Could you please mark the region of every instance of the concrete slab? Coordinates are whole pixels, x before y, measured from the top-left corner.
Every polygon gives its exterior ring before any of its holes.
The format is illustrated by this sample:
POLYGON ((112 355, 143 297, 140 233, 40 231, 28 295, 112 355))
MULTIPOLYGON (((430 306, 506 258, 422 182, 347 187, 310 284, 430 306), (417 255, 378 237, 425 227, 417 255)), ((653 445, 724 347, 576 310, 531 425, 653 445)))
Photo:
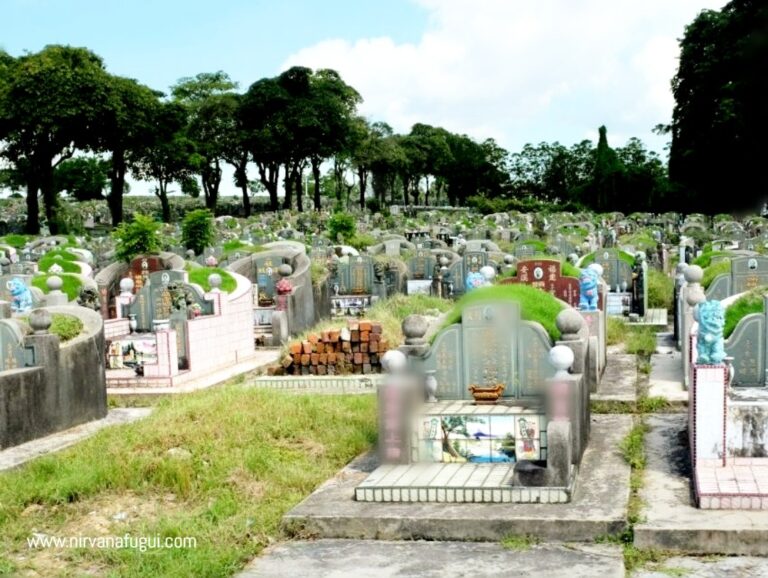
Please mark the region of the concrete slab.
POLYGON ((106 418, 94 421, 13 447, 0 451, 0 471, 16 468, 31 460, 44 455, 65 449, 93 435, 100 430, 111 426, 133 422, 148 416, 152 412, 152 408, 116 408, 110 410, 106 418))
POLYGON ((589 398, 593 401, 613 401, 633 403, 637 400, 637 359, 635 355, 623 353, 608 354, 606 368, 601 381, 596 392, 589 398))
POLYGON ((668 578, 672 576, 689 576, 699 578, 712 578, 763 577, 768 576, 768 559, 755 557, 694 558, 690 557, 675 557, 667 560, 656 568, 640 570, 630 574, 634 578, 668 578))
POLYGON ((137 387, 126 386, 110 387, 109 371, 108 370, 107 389, 108 395, 122 396, 150 395, 154 396, 187 393, 210 387, 229 380, 237 376, 255 371, 263 367, 276 363, 279 358, 279 349, 269 349, 265 350, 257 350, 254 356, 238 364, 222 368, 210 373, 187 380, 185 375, 175 377, 177 385, 169 386, 170 385, 152 386, 150 378, 136 378, 135 382, 142 384, 137 387))
POLYGON ((687 416, 683 414, 650 415, 647 419, 650 429, 646 437, 647 466, 641 496, 645 504, 643 515, 646 520, 634 527, 635 546, 642 548, 659 548, 701 554, 750 555, 768 556, 768 510, 702 510, 695 507, 692 494, 690 474, 690 457, 687 445, 687 416))
POLYGON ((475 578, 494 578, 505 575, 557 578, 623 578, 624 566, 621 550, 618 546, 592 545, 539 545, 523 551, 506 549, 498 544, 482 544, 467 542, 426 542, 422 541, 400 542, 343 540, 319 540, 283 543, 270 547, 237 577, 242 578, 284 578, 288 576, 310 576, 314 578, 339 578, 348 576, 358 578, 400 578, 404 577, 437 578, 448 576, 471 576, 475 578))
POLYGON ((354 489, 378 464, 372 453, 356 460, 284 516, 283 524, 289 535, 300 537, 399 540, 447 540, 498 541, 511 534, 536 536, 542 540, 584 542, 601 535, 619 533, 624 529, 629 491, 629 468, 618 450, 619 443, 631 427, 632 417, 625 415, 595 415, 592 419, 591 441, 582 461, 572 502, 568 504, 455 504, 433 503, 374 503, 353 501, 354 489))
POLYGON ((649 397, 662 397, 672 403, 688 405, 688 394, 683 385, 683 369, 680 351, 665 349, 666 351, 651 355, 651 369, 648 393, 649 397))

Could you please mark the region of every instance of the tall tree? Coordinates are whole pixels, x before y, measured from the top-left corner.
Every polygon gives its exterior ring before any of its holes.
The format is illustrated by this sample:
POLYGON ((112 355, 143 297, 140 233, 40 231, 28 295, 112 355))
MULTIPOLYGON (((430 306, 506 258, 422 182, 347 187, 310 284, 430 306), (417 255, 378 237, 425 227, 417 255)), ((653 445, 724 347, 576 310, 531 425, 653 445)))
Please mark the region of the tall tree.
POLYGON ((110 78, 107 104, 99 121, 98 142, 94 148, 96 152, 110 152, 109 178, 110 184, 107 200, 110 211, 113 226, 117 226, 123 221, 123 197, 126 190, 126 178, 129 168, 128 158, 134 149, 140 148, 149 140, 153 139, 153 122, 158 106, 161 93, 154 91, 132 79, 115 76, 110 78))
POLYGON ((183 192, 191 192, 190 184, 194 182, 193 177, 199 170, 201 160, 195 149, 195 144, 186 134, 186 108, 175 102, 163 102, 157 107, 153 124, 155 128, 154 134, 142 148, 133 150, 130 159, 133 172, 139 179, 157 182, 154 192, 161 202, 162 220, 167 223, 171 221, 170 204, 168 196, 170 183, 176 182, 180 184, 183 192))
POLYGON ((103 192, 107 188, 110 163, 104 159, 93 157, 76 157, 64 161, 57 166, 54 172, 54 186, 57 193, 66 191, 70 195, 79 201, 100 200, 104 198, 103 192))
POLYGON ((220 71, 212 73, 201 73, 192 78, 182 78, 173 86, 171 92, 174 100, 187 108, 188 127, 187 135, 194 141, 199 159, 200 174, 205 200, 206 208, 215 213, 222 176, 222 167, 230 141, 234 136, 232 132, 232 112, 230 96, 238 86, 225 72, 220 71))
POLYGON ((28 209, 27 232, 38 233, 40 229, 38 214, 37 190, 41 191, 45 207, 45 216, 52 234, 58 232, 55 189, 53 176, 55 167, 64 160, 72 156, 77 148, 85 149, 96 145, 99 121, 109 98, 109 77, 100 58, 87 49, 66 46, 50 45, 37 53, 22 55, 12 64, 6 63, 5 81, 0 92, 0 139, 3 143, 3 154, 24 174, 28 191, 27 197, 28 209))
POLYGON ((768 102, 765 97, 768 92, 768 3, 752 0, 732 0, 719 11, 705 10, 687 27, 680 43, 681 51, 678 70, 672 82, 675 105, 671 127, 672 140, 669 165, 670 177, 681 189, 679 210, 690 209, 691 200, 699 198, 719 199, 717 203, 698 208, 704 211, 721 212, 730 209, 757 209, 765 200, 765 192, 768 187, 768 174, 764 169, 768 160, 768 151, 764 145, 765 134, 768 129, 768 102), (734 191, 739 194, 722 195, 734 191))

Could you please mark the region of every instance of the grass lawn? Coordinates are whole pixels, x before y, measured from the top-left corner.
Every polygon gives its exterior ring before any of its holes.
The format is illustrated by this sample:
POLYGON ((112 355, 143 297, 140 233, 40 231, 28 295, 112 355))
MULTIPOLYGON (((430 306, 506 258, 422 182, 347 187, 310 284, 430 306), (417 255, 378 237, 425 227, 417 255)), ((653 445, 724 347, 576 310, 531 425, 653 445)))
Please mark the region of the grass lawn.
POLYGON ((741 319, 753 313, 764 313, 764 305, 763 292, 766 288, 761 288, 761 290, 756 290, 749 293, 738 299, 725 310, 725 322, 723 334, 725 338, 730 337, 741 319))
POLYGON ((68 450, 35 460, 19 470, 0 475, 0 574, 54 576, 108 575, 113 576, 227 576, 234 573, 272 541, 282 537, 279 527, 281 516, 354 457, 372 446, 376 435, 375 396, 335 396, 299 395, 259 390, 234 384, 160 401, 151 417, 136 423, 107 429, 68 450), (34 532, 55 536, 130 536, 195 537, 197 548, 139 550, 123 549, 28 549, 26 539, 34 532))
POLYGON ((204 267, 187 267, 188 277, 190 283, 194 283, 200 285, 206 293, 210 291, 210 285, 207 278, 213 273, 217 273, 221 276, 222 282, 220 289, 224 292, 230 293, 236 289, 237 283, 229 272, 220 268, 204 267))

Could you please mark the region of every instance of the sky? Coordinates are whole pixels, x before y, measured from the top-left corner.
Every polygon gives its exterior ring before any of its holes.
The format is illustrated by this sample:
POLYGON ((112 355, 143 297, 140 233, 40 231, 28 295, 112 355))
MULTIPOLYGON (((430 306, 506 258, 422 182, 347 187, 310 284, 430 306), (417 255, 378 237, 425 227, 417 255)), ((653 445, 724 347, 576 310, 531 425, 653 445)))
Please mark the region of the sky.
POLYGON ((666 139, 652 134, 653 126, 670 121, 674 105, 669 84, 677 66, 678 42, 687 24, 703 9, 720 9, 724 0, 218 0, 0 0, 0 47, 13 55, 37 51, 48 43, 88 47, 103 58, 110 72, 136 79, 163 92, 181 77, 224 69, 243 89, 264 76, 274 76, 292 65, 335 69, 364 97, 360 112, 374 121, 387 121, 397 132, 407 132, 415 122, 432 124, 482 140, 491 136, 511 152, 528 142, 556 141, 569 145, 586 138, 596 139, 598 126, 607 125, 609 142, 616 147, 635 135, 662 154, 666 139))

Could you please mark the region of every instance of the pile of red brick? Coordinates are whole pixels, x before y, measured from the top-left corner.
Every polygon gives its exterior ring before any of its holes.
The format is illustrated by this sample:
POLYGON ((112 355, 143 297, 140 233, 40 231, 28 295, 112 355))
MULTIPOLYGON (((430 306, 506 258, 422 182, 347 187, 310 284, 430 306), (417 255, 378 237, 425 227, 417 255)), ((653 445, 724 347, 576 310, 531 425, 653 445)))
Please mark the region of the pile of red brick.
POLYGON ((282 360, 280 366, 269 369, 270 375, 323 375, 368 374, 381 372, 380 358, 389 348, 389 342, 383 337, 381 324, 376 322, 349 320, 346 328, 309 334, 305 341, 290 343, 289 352, 282 360))

